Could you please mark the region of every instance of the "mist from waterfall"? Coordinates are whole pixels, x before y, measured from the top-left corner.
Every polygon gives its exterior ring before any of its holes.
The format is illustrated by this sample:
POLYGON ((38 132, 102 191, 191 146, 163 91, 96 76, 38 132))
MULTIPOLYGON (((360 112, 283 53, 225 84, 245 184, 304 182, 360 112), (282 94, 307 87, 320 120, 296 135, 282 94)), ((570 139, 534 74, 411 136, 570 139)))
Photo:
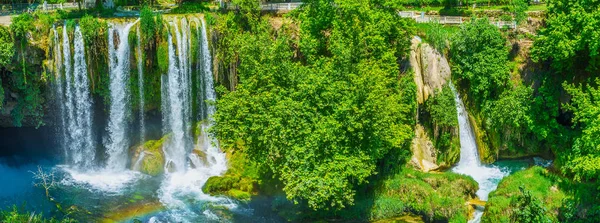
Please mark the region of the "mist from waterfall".
POLYGON ((109 27, 108 43, 109 59, 109 73, 110 81, 109 86, 110 92, 109 123, 107 128, 108 138, 106 144, 108 159, 106 169, 114 171, 125 170, 127 166, 129 142, 127 116, 130 108, 130 94, 128 85, 129 81, 130 59, 130 50, 128 37, 130 30, 139 20, 135 22, 126 24, 111 24, 109 27))

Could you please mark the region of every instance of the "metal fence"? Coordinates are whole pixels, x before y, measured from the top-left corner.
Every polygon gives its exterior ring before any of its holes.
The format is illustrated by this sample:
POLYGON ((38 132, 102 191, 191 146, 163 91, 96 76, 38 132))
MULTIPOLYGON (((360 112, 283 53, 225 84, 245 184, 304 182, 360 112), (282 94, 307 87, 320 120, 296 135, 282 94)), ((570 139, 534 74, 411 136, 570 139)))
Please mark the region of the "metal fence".
MULTIPOLYGON (((9 14, 16 14, 25 12, 44 11, 52 11, 60 9, 64 10, 65 9, 79 9, 79 3, 69 2, 71 3, 51 4, 43 4, 38 3, 28 4, 24 3, 8 4, 4 4, 0 5, 0 14, 4 15, 9 14)), ((81 7, 84 8, 94 7, 93 3, 81 3, 81 7)))
POLYGON ((299 7, 304 3, 300 2, 291 2, 289 3, 276 3, 262 4, 261 6, 261 10, 264 11, 286 11, 293 10, 299 7))
MULTIPOLYGON (((404 18, 409 18, 413 19, 418 23, 426 23, 433 22, 441 24, 455 25, 459 25, 463 23, 470 20, 470 17, 449 16, 425 15, 424 12, 402 11, 397 13, 404 18)), ((517 27, 516 21, 490 21, 491 24, 496 26, 499 28, 503 28, 516 29, 517 27)))

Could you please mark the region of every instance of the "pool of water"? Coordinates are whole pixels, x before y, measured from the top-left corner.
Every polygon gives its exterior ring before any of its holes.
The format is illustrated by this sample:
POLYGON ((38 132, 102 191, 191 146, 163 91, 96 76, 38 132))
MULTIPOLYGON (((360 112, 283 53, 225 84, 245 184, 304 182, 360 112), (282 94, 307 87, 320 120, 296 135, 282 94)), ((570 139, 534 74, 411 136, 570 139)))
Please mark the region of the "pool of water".
POLYGON ((179 176, 174 175, 153 177, 135 172, 108 173, 100 171, 92 172, 78 171, 49 160, 38 160, 17 164, 21 158, 0 158, 0 182, 9 182, 0 185, 0 208, 9 209, 15 205, 21 210, 38 213, 42 213, 47 216, 63 216, 67 215, 82 222, 98 222, 102 221, 117 222, 131 222, 136 219, 145 222, 283 222, 283 220, 270 210, 270 200, 248 203, 236 201, 225 197, 217 197, 206 195, 201 192, 201 182, 194 181, 194 172, 179 176), (50 190, 50 197, 46 197, 44 189, 33 185, 33 172, 37 171, 38 165, 47 173, 54 173, 54 180, 57 186, 50 190))

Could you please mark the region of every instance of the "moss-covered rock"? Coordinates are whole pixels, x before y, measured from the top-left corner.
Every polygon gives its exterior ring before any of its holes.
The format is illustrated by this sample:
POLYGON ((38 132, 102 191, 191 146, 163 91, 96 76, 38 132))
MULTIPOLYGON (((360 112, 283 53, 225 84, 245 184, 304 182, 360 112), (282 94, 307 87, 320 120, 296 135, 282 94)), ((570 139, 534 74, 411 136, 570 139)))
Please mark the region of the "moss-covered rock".
POLYGON ((149 175, 156 176, 164 173, 165 160, 164 155, 162 148, 164 143, 169 139, 168 135, 159 140, 151 140, 146 142, 142 145, 134 147, 134 155, 132 158, 132 168, 141 172, 149 175))
POLYGON ((469 114, 469 121, 471 125, 472 130, 474 134, 479 153, 480 160, 484 163, 492 163, 496 160, 497 156, 497 149, 492 149, 495 148, 490 146, 488 136, 485 130, 482 129, 479 121, 471 114, 469 114))
POLYGON ((223 176, 214 176, 209 178, 203 187, 203 192, 213 195, 225 195, 240 200, 249 200, 253 195, 257 195, 259 191, 259 186, 262 182, 260 179, 258 171, 258 167, 249 160, 246 157, 243 153, 233 153, 229 152, 227 153, 229 168, 223 176))

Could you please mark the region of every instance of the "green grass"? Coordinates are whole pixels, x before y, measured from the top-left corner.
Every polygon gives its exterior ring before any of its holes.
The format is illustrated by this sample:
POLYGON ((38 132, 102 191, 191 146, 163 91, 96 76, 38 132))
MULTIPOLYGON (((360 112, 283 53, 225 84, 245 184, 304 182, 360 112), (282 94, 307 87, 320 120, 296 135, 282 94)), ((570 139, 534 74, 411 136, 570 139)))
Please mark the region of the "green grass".
POLYGON ((169 13, 170 14, 178 14, 195 13, 199 13, 206 12, 211 10, 211 8, 218 8, 216 7, 218 6, 213 3, 209 2, 184 2, 183 4, 172 9, 169 13))
POLYGON ((598 195, 598 185, 586 183, 576 183, 552 173, 541 167, 536 166, 529 169, 517 172, 503 179, 500 183, 497 190, 491 193, 487 202, 484 214, 482 218, 482 222, 511 222, 511 215, 515 209, 514 204, 516 198, 520 193, 519 186, 523 186, 537 199, 541 201, 546 211, 546 215, 554 222, 587 222, 600 217, 600 198, 598 195))
POLYGON ((6 210, 0 211, 0 222, 13 223, 19 223, 23 222, 32 223, 73 223, 78 222, 72 219, 66 218, 60 220, 54 217, 50 218, 45 218, 40 214, 36 214, 35 212, 31 213, 21 210, 15 206, 10 210, 6 210))
POLYGON ((465 204, 475 193, 478 187, 476 182, 471 178, 466 176, 448 172, 440 173, 424 173, 406 167, 402 172, 388 179, 381 181, 375 191, 374 196, 361 199, 357 199, 357 203, 355 207, 349 209, 348 211, 358 213, 357 209, 371 206, 367 213, 366 220, 377 220, 393 218, 411 214, 415 214, 419 215, 426 221, 438 221, 461 222, 468 218, 468 208, 465 204))

